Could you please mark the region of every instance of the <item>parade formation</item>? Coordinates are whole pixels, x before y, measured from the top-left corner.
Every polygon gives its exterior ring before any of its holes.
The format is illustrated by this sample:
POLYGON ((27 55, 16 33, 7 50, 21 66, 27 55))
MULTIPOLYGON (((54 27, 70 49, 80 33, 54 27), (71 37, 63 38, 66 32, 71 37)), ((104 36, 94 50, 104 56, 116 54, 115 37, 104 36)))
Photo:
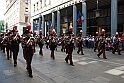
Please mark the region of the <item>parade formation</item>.
POLYGON ((96 55, 99 59, 100 57, 100 55, 103 54, 103 59, 107 59, 107 57, 105 53, 105 51, 109 51, 113 53, 111 54, 115 54, 115 52, 118 52, 119 55, 121 55, 121 51, 124 50, 124 33, 121 37, 117 32, 115 36, 114 35, 111 37, 106 37, 105 32, 105 30, 103 29, 101 34, 100 35, 97 31, 95 36, 91 36, 83 37, 83 32, 81 29, 78 36, 75 36, 73 32, 73 28, 71 27, 68 32, 62 34, 62 36, 60 37, 57 36, 55 29, 53 29, 51 34, 47 34, 46 38, 42 33, 42 30, 39 31, 39 33, 38 35, 35 31, 34 34, 31 30, 31 26, 29 25, 28 24, 27 28, 23 34, 21 35, 18 34, 18 27, 16 26, 13 27, 13 30, 9 30, 9 32, 7 33, 0 34, 0 42, 1 52, 2 50, 4 54, 5 52, 7 56, 7 60, 10 60, 8 59, 13 58, 14 67, 16 67, 18 64, 18 58, 19 48, 20 44, 21 44, 23 51, 23 56, 25 60, 27 72, 28 72, 29 77, 33 77, 31 64, 32 62, 33 56, 36 50, 35 49, 36 46, 39 46, 40 50, 39 49, 39 53, 41 56, 45 56, 43 51, 43 47, 45 44, 47 49, 50 49, 51 53, 50 56, 54 61, 55 59, 55 49, 57 52, 57 46, 61 46, 61 51, 66 53, 67 55, 64 60, 65 60, 65 62, 70 64, 70 65, 74 66, 73 59, 72 60, 73 54, 73 49, 74 51, 76 47, 78 48, 77 53, 78 54, 85 55, 84 48, 85 47, 89 48, 93 48, 95 53, 98 49, 98 54, 96 55))

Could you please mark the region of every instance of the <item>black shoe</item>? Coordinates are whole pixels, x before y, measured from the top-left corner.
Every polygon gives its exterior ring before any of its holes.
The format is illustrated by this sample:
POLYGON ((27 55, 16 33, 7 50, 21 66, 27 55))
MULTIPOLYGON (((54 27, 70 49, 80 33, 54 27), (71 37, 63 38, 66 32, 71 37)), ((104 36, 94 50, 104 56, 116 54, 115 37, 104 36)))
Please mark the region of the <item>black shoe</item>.
POLYGON ((53 60, 55 60, 55 57, 53 57, 53 60))
POLYGON ((33 78, 33 75, 29 75, 30 78, 33 78))
POLYGON ((75 65, 71 64, 69 65, 73 66, 75 65))
POLYGON ((111 52, 114 54, 115 54, 115 52, 111 52))
POLYGON ((100 58, 99 54, 97 54, 98 58, 100 58))
POLYGON ((18 64, 14 64, 14 67, 18 66, 16 65, 18 64))
POLYGON ((121 55, 123 54, 118 54, 121 55))
POLYGON ((66 63, 68 63, 68 60, 65 59, 66 63))
POLYGON ((103 58, 106 59, 108 58, 103 58))
POLYGON ((79 52, 76 53, 79 54, 79 52))
POLYGON ((85 55, 83 53, 80 55, 85 55))

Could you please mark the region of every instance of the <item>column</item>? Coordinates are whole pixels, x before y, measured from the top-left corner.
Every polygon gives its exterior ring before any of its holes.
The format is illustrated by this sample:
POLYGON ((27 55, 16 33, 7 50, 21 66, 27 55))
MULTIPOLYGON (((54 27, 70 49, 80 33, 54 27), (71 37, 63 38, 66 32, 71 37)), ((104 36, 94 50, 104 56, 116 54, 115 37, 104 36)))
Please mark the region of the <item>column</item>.
POLYGON ((77 33, 77 23, 76 21, 77 17, 77 9, 75 5, 73 5, 73 22, 74 34, 76 37, 77 33))
POLYGON ((52 13, 52 29, 56 28, 55 27, 55 22, 54 13, 52 13))
POLYGON ((60 11, 57 11, 57 35, 60 36, 60 11))
POLYGON ((44 15, 42 15, 42 32, 44 35, 45 31, 45 24, 44 15))
POLYGON ((35 26, 36 26, 34 22, 36 20, 32 19, 31 22, 31 26, 32 26, 34 27, 30 29, 34 32, 35 28, 35 26))
POLYGON ((84 18, 84 22, 82 22, 82 28, 83 34, 81 35, 86 36, 87 34, 87 13, 86 2, 82 2, 82 11, 84 18))
POLYGON ((39 30, 41 30, 41 17, 39 17, 39 30))
POLYGON ((111 0, 111 35, 114 34, 116 34, 117 30, 117 23, 118 25, 117 18, 118 11, 117 8, 118 8, 117 5, 117 3, 118 5, 117 0, 111 0))

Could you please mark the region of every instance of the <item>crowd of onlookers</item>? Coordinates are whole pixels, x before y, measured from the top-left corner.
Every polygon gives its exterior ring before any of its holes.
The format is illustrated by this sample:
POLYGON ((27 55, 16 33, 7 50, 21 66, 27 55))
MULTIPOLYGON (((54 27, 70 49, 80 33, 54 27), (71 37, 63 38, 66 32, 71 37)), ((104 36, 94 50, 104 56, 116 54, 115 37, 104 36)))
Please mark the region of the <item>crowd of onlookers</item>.
MULTIPOLYGON (((95 36, 90 36, 92 35, 84 37, 84 46, 90 49, 90 48, 94 48, 95 36)), ((107 36, 105 40, 106 40, 106 50, 108 50, 112 48, 112 45, 114 41, 115 37, 115 35, 111 35, 113 36, 107 36)), ((119 48, 122 52, 122 49, 124 52, 124 34, 120 37, 118 37, 119 41, 119 45, 118 43, 119 46, 119 48)))

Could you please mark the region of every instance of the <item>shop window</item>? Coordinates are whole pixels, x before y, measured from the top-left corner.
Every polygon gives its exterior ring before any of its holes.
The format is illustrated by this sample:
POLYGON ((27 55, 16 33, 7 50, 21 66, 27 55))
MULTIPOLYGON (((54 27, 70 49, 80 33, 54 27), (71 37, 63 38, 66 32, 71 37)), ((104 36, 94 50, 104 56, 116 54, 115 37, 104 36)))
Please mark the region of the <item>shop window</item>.
POLYGON ((104 15, 106 18, 108 11, 107 13, 107 9, 103 10, 105 11, 104 15))
POLYGON ((89 17, 91 20, 92 16, 92 12, 89 12, 89 17))
POLYGON ((90 15, 89 11, 87 14, 87 19, 89 19, 90 15))
POLYGON ((117 32, 123 32, 123 25, 118 25, 117 32))
POLYGON ((118 8, 118 14, 123 14, 123 5, 120 5, 118 8))
POLYGON ((108 16, 110 16, 110 8, 108 8, 108 16))

